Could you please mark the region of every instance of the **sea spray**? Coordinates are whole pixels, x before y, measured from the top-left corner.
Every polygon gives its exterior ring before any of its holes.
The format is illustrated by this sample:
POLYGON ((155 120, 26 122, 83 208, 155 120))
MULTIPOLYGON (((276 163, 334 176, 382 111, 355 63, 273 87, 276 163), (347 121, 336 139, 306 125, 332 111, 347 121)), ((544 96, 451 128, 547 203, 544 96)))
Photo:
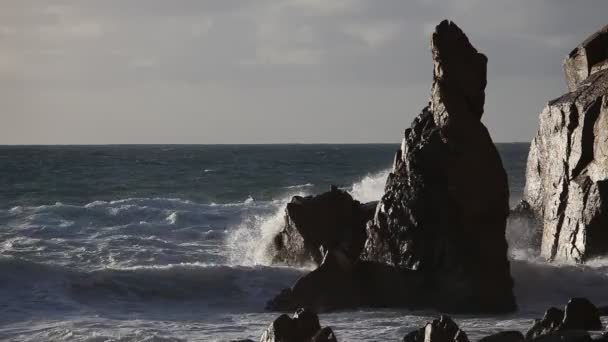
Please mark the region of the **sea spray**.
MULTIPOLYGON (((232 265, 271 265, 274 253, 273 248, 273 239, 276 235, 285 225, 285 208, 293 196, 305 196, 311 194, 302 190, 291 194, 278 200, 271 201, 275 209, 271 214, 263 215, 257 214, 247 217, 234 228, 230 230, 232 232, 227 236, 226 243, 230 255, 229 260, 232 265)), ((372 174, 368 174, 359 181, 354 183, 347 189, 353 197, 363 203, 378 200, 384 192, 384 186, 389 170, 384 170, 372 174)), ((301 190, 304 186, 287 187, 301 190)))

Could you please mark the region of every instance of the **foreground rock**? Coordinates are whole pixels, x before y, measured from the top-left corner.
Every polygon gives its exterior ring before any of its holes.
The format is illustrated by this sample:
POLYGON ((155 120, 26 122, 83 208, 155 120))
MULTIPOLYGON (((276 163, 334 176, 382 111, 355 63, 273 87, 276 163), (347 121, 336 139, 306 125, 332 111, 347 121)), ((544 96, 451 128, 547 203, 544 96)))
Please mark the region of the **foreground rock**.
POLYGON ((480 121, 484 110, 487 58, 473 47, 464 33, 453 22, 445 21, 437 26, 432 38, 432 51, 434 67, 432 92, 429 104, 406 131, 401 148, 396 155, 393 169, 387 180, 386 191, 379 204, 377 212, 368 229, 364 253, 365 259, 388 264, 399 268, 417 271, 424 276, 426 288, 434 294, 429 305, 443 310, 475 312, 507 312, 515 309, 505 235, 506 221, 509 211, 509 193, 506 174, 499 155, 486 128, 480 121))
POLYGON ((603 327, 600 318, 600 313, 596 306, 588 300, 584 298, 572 298, 566 305, 565 310, 561 310, 553 307, 547 310, 544 317, 539 320, 535 320, 534 325, 530 328, 526 334, 526 339, 533 339, 541 336, 569 330, 579 330, 583 331, 590 330, 601 330, 603 327))
POLYGON ((538 132, 531 144, 527 167, 524 200, 539 219, 543 228, 541 247, 541 256, 549 260, 564 262, 583 262, 587 259, 608 253, 608 157, 608 69, 608 26, 589 38, 566 58, 564 65, 567 82, 571 92, 550 102, 540 114, 538 132))
POLYGON ((442 315, 440 318, 426 324, 426 326, 417 330, 411 332, 404 337, 402 341, 405 342, 470 342, 465 332, 461 330, 455 322, 448 316, 442 315))
POLYGON ((346 192, 332 186, 331 191, 315 196, 301 197, 296 195, 287 206, 285 217, 285 227, 274 237, 274 262, 278 263, 299 264, 306 264, 312 261, 319 265, 323 258, 321 249, 340 249, 355 261, 359 257, 366 239, 365 225, 367 221, 371 219, 375 210, 376 202, 362 204, 355 200, 346 192))
POLYGON ((310 310, 301 308, 296 311, 292 318, 284 314, 275 319, 264 332, 261 337, 260 342, 326 342, 336 342, 337 340, 331 328, 321 328, 317 314, 310 310))

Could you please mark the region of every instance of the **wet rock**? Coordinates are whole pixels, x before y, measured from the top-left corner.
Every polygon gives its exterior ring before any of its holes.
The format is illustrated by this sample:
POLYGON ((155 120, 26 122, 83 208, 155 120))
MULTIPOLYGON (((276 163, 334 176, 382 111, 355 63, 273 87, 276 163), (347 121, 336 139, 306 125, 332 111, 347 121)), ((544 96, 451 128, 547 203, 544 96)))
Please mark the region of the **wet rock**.
POLYGON ((277 296, 267 303, 266 309, 274 311, 292 310, 298 307, 305 306, 319 312, 331 311, 341 309, 350 309, 360 307, 396 307, 419 308, 425 305, 427 299, 422 277, 417 273, 405 270, 400 270, 392 266, 380 263, 360 260, 355 262, 339 251, 329 251, 320 267, 298 279, 292 287, 281 291, 277 296))
POLYGON ((318 317, 315 313, 307 309, 301 308, 294 313, 293 318, 291 318, 285 314, 278 317, 264 332, 259 342, 309 342, 321 329, 318 317))
POLYGON ((276 311, 294 310, 299 307, 304 306, 320 312, 356 307, 361 305, 360 296, 360 288, 358 283, 354 277, 354 262, 344 254, 339 251, 328 251, 321 265, 316 269, 298 279, 292 287, 284 290, 272 300, 267 303, 266 309, 276 311))
POLYGON ((603 28, 592 35, 570 53, 564 61, 564 68, 567 84, 570 91, 575 91, 581 82, 585 80, 589 75, 602 70, 608 69, 608 25, 603 28))
POLYGON ((568 262, 582 262, 596 256, 608 253, 608 201, 608 146, 605 142, 608 138, 608 70, 597 67, 606 63, 608 44, 608 36, 605 29, 592 36, 569 56, 564 65, 572 91, 550 102, 539 115, 539 129, 531 144, 528 157, 524 198, 542 222, 541 256, 551 261, 568 262))
POLYGON ((283 314, 273 321, 270 325, 264 332, 259 342, 266 342, 295 341, 297 337, 296 332, 295 322, 291 318, 285 314, 283 314))
POLYGON ((430 103, 406 130, 401 148, 396 155, 393 169, 387 180, 386 191, 380 202, 372 223, 367 226, 367 239, 362 258, 418 272, 423 275, 427 289, 434 294, 428 305, 446 311, 485 312, 510 312, 516 308, 512 287, 505 235, 506 222, 509 211, 509 193, 506 174, 499 155, 486 128, 481 122, 485 97, 487 58, 473 47, 464 33, 453 22, 443 21, 432 35, 432 50, 434 69, 430 103))
POLYGON ((525 336, 527 340, 533 339, 539 336, 548 334, 559 330, 561 326, 564 316, 564 311, 554 307, 550 307, 546 312, 543 318, 535 320, 533 325, 527 332, 525 336))
POLYGON ((503 331, 505 332, 500 332, 492 335, 481 338, 478 342, 520 342, 524 341, 524 336, 521 332, 517 331, 503 331))
POLYGON ((575 330, 600 330, 603 328, 597 307, 586 298, 571 298, 566 307, 562 325, 562 329, 575 330))
POLYGON ((599 311, 595 305, 585 298, 571 298, 567 304, 564 311, 553 307, 547 310, 543 318, 539 320, 535 320, 534 325, 530 328, 526 334, 526 340, 534 339, 541 336, 550 335, 559 332, 572 331, 601 330, 603 327, 599 315, 599 311))
POLYGON ((427 323, 425 327, 411 332, 404 336, 402 342, 469 342, 468 338, 465 332, 461 330, 455 322, 448 316, 442 315, 440 318, 427 323))
POLYGON ((337 342, 337 339, 333 331, 330 327, 325 327, 317 332, 317 333, 311 340, 311 342, 337 342))
POLYGON ((355 261, 362 251, 366 237, 365 228, 366 222, 372 218, 375 210, 376 202, 362 204, 355 200, 346 192, 332 186, 330 191, 316 196, 301 197, 296 195, 286 207, 285 224, 283 230, 276 235, 273 242, 274 254, 274 263, 305 264, 314 261, 318 266, 322 261, 323 256, 321 250, 340 249, 355 261))

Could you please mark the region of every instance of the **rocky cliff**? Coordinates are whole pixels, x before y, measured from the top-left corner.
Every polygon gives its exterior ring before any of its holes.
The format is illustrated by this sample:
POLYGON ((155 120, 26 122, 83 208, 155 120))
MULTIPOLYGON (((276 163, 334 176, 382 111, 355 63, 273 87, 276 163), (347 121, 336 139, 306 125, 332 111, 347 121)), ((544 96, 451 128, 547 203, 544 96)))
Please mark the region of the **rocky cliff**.
POLYGON ((542 225, 541 255, 547 259, 563 262, 583 262, 588 259, 608 252, 608 25, 586 40, 569 54, 564 62, 565 75, 570 92, 548 103, 540 115, 538 132, 531 144, 528 160, 524 198, 542 225))
POLYGON ((509 210, 509 193, 506 174, 499 155, 486 128, 480 121, 484 111, 487 58, 473 47, 461 29, 451 22, 443 21, 433 33, 431 44, 434 68, 430 103, 406 130, 401 148, 396 155, 393 169, 387 181, 385 193, 380 202, 374 220, 368 225, 364 259, 390 264, 403 269, 416 270, 424 275, 426 288, 430 291, 441 309, 472 311, 509 311, 515 308, 505 236, 506 220, 509 210))

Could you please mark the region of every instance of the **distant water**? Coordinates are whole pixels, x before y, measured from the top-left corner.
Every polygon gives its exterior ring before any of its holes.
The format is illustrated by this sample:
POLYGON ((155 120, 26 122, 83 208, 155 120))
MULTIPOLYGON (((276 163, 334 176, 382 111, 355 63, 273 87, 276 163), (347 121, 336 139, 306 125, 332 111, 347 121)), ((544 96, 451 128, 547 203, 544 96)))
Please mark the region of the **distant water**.
MULTIPOLYGON (((0 147, 0 339, 20 341, 222 341, 239 338, 258 338, 264 328, 277 314, 263 312, 264 302, 309 270, 269 265, 263 247, 283 224, 282 211, 290 196, 319 193, 328 190, 331 183, 345 189, 362 202, 376 200, 381 196, 396 145, 376 145, 160 146, 78 146, 0 147)), ((520 241, 512 251, 512 267, 520 309, 516 314, 499 317, 456 316, 457 320, 473 339, 493 331, 528 328, 531 317, 541 315, 548 305, 559 305, 572 296, 583 295, 608 305, 608 263, 597 259, 590 267, 549 265, 535 259, 520 241)), ((340 341, 396 340, 438 313, 374 309, 321 315, 322 324, 334 326, 340 341)), ((498 144, 509 178, 513 204, 521 197, 528 144, 498 144)), ((522 236, 524 227, 511 226, 508 236, 522 236)))

